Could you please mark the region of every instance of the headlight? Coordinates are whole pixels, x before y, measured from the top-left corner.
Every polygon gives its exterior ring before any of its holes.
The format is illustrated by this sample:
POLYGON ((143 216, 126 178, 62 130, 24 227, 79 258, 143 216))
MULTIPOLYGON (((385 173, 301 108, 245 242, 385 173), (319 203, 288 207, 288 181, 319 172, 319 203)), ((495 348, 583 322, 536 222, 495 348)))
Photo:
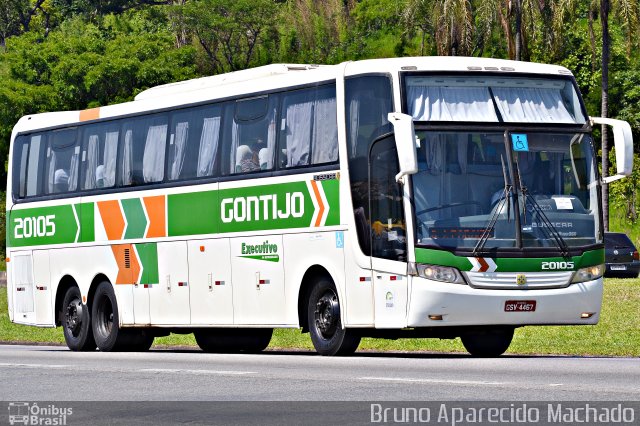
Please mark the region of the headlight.
POLYGON ((417 264, 416 267, 418 276, 428 279, 437 281, 460 284, 466 284, 460 273, 456 268, 450 267, 433 265, 417 264))
POLYGON ((604 270, 604 266, 602 263, 601 265, 597 265, 579 269, 573 276, 572 283, 579 283, 594 280, 599 278, 603 276, 604 270))

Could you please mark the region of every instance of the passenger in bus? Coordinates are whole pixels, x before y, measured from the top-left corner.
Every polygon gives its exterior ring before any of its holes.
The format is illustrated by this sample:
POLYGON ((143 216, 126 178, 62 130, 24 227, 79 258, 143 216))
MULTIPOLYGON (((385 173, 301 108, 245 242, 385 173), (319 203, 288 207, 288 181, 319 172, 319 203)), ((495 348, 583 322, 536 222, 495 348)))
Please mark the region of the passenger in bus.
POLYGON ((260 166, 257 160, 258 159, 254 160, 254 154, 251 149, 248 145, 241 145, 237 148, 236 157, 236 172, 249 172, 257 170, 260 170, 260 166))
POLYGON ((104 169, 104 165, 98 165, 96 169, 96 173, 95 178, 96 176, 96 182, 95 187, 98 188, 103 188, 104 186, 104 180, 105 174, 104 169))
POLYGON ((62 169, 57 169, 54 173, 54 193, 64 192, 68 191, 69 187, 69 176, 67 170, 60 168, 62 169))

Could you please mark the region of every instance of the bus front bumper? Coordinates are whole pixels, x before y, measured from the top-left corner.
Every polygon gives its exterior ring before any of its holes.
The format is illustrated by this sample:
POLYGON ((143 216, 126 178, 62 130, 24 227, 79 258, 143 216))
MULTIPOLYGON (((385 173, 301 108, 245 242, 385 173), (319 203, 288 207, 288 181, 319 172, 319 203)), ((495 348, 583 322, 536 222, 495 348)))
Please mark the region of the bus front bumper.
POLYGON ((602 302, 603 282, 601 278, 596 280, 571 285, 564 288, 527 290, 515 289, 511 290, 475 289, 467 285, 444 283, 413 277, 408 313, 408 327, 468 326, 487 325, 573 325, 594 324, 598 323, 602 302), (535 311, 507 310, 507 301, 512 308, 514 301, 519 301, 523 305, 531 308, 533 304, 528 302, 535 302, 535 311))

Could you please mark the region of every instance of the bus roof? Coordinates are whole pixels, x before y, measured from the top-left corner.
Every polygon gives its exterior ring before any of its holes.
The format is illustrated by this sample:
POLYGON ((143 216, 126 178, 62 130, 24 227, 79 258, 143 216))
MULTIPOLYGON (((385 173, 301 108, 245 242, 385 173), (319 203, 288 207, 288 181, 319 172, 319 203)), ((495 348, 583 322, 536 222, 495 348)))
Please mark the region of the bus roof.
MULTIPOLYGON (((14 134, 64 125, 78 124, 84 121, 100 118, 110 118, 197 103, 272 90, 317 82, 334 80, 342 69, 340 65, 272 64, 255 68, 167 84, 147 89, 136 96, 134 101, 106 106, 91 110, 52 112, 23 116, 14 127, 14 134)), ((488 58, 458 57, 405 57, 401 58, 374 59, 344 63, 344 76, 350 76, 372 73, 387 73, 394 74, 402 71, 471 72, 527 73, 545 75, 572 75, 569 70, 562 66, 488 58)))

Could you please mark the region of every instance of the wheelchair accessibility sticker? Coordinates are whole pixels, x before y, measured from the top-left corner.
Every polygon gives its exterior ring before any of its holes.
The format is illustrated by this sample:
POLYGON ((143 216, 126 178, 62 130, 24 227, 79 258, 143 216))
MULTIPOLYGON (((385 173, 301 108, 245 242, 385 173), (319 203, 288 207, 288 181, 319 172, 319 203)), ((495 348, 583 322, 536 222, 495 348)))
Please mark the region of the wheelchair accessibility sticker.
POLYGON ((335 233, 336 237, 336 248, 340 249, 344 248, 344 232, 342 231, 338 231, 335 233))
POLYGON ((528 139, 526 134, 511 134, 512 144, 514 152, 515 151, 529 151, 528 143, 528 139))

